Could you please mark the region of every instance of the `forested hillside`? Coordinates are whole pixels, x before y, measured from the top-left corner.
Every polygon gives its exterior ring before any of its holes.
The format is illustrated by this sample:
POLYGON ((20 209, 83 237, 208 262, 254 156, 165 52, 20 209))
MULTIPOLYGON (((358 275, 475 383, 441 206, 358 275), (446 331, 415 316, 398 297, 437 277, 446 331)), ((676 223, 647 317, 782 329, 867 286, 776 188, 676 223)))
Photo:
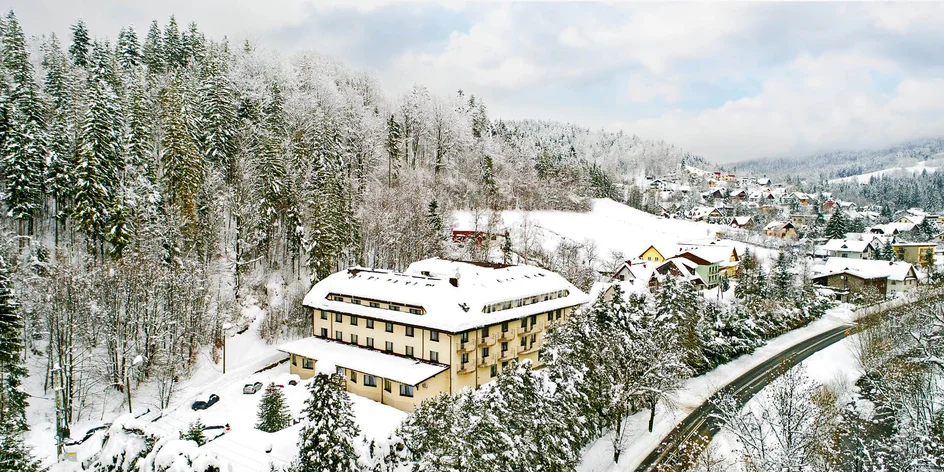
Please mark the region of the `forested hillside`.
POLYGON ((4 236, 0 240, 18 305, 4 329, 25 341, 24 351, 47 357, 45 385, 50 396, 56 391, 58 426, 62 431, 92 410, 92 401, 103 392, 125 392, 144 380, 155 383, 165 406, 205 345, 218 345, 228 321, 240 325, 240 305, 251 299, 270 308, 264 336, 306 329, 299 301, 312 282, 352 263, 395 269, 443 251, 451 209, 586 209, 590 197, 618 197, 617 183, 649 171, 662 172, 678 168, 684 153, 670 145, 620 133, 591 131, 570 125, 536 121, 505 122, 489 119, 486 104, 467 91, 436 97, 419 84, 399 97, 384 96, 376 79, 313 52, 288 57, 253 44, 206 38, 194 23, 182 28, 173 17, 162 26, 155 20, 146 32, 127 27, 115 38, 102 37, 77 20, 68 39, 49 35, 28 39, 11 11, 0 24, 0 163, 4 236))
POLYGON ((739 172, 757 176, 765 176, 773 178, 797 178, 815 181, 822 181, 872 172, 904 165, 911 165, 932 159, 944 157, 944 139, 934 139, 918 140, 885 149, 852 151, 838 151, 806 156, 799 156, 771 159, 758 159, 731 164, 727 166, 739 172))

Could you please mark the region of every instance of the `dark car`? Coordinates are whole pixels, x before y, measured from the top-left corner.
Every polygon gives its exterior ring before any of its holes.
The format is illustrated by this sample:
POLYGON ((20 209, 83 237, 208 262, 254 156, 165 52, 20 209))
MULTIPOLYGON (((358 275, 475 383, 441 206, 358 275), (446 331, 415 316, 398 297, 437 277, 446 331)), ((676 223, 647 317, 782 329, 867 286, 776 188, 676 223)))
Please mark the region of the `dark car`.
POLYGON ((219 401, 219 396, 215 394, 211 394, 206 401, 200 400, 195 401, 191 406, 192 410, 205 410, 207 409, 219 401))
POLYGON ((258 381, 254 383, 249 383, 244 386, 243 393, 246 394, 255 394, 263 388, 263 382, 258 381))

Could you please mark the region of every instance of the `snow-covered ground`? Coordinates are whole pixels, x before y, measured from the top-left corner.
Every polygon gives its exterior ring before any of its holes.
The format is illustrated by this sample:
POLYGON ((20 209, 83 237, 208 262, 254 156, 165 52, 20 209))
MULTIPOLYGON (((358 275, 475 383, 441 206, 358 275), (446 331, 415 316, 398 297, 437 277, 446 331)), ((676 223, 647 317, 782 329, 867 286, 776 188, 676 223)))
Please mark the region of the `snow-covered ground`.
POLYGON ((663 404, 658 407, 653 432, 648 432, 648 410, 642 411, 627 419, 627 430, 632 432, 625 440, 625 446, 620 463, 613 464, 612 436, 607 435, 593 443, 585 452, 583 460, 577 470, 581 472, 611 472, 635 470, 641 462, 679 422, 725 385, 789 347, 799 342, 853 321, 855 315, 848 304, 831 310, 822 318, 803 328, 792 331, 771 340, 751 354, 740 357, 705 374, 688 380, 674 398, 676 409, 667 411, 663 404))
MULTIPOLYGON (((134 394, 134 414, 149 412, 142 420, 158 419, 148 423, 148 431, 163 436, 176 436, 198 418, 207 426, 230 426, 230 430, 202 447, 214 453, 234 472, 252 472, 268 470, 270 463, 281 465, 290 462, 295 456, 300 423, 276 433, 267 433, 256 429, 258 405, 263 393, 242 394, 244 384, 259 381, 266 385, 270 382, 284 385, 284 392, 293 418, 299 418, 308 392, 303 382, 294 386, 288 385, 288 370, 287 355, 276 350, 278 343, 268 344, 256 334, 266 314, 254 304, 244 310, 244 317, 254 320, 246 331, 227 338, 227 372, 222 375, 222 363, 214 363, 207 348, 197 363, 193 375, 181 381, 169 407, 161 414, 154 385, 142 385, 134 394), (205 411, 194 411, 189 407, 197 398, 204 399, 212 393, 219 396, 219 401, 205 411), (254 373, 276 363, 274 368, 254 373)), ((366 439, 386 439, 406 416, 403 411, 354 395, 350 395, 356 420, 366 439)), ((51 401, 34 398, 28 411, 31 427, 28 440, 37 456, 43 458, 48 466, 55 459, 54 422, 54 408, 51 401)), ((108 404, 103 401, 103 411, 94 418, 87 418, 72 426, 73 438, 80 439, 90 428, 109 423, 128 412, 124 404, 108 404)), ((43 364, 31 366, 31 377, 27 389, 32 395, 42 394, 43 364)), ((77 449, 79 460, 93 454, 100 445, 102 433, 98 433, 77 449)), ((76 471, 77 462, 56 465, 54 472, 76 471)), ((220 434, 216 429, 207 431, 207 437, 212 438, 220 434)))
POLYGON ((913 166, 905 167, 896 167, 858 175, 839 178, 829 180, 828 183, 856 182, 860 184, 867 184, 872 177, 881 177, 887 175, 891 177, 898 176, 907 176, 919 174, 926 170, 929 174, 937 171, 939 166, 935 165, 929 166, 927 161, 923 161, 913 166))

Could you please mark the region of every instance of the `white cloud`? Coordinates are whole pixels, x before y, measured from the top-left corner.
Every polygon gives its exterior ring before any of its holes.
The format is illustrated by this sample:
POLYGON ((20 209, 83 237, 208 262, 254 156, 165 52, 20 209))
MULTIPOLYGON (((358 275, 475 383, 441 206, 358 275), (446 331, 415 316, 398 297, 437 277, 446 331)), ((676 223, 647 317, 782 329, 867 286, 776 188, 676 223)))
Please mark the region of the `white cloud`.
POLYGON ((861 148, 885 145, 905 140, 936 135, 944 128, 944 80, 914 78, 903 80, 891 94, 877 93, 869 76, 876 71, 887 73, 899 72, 890 61, 853 54, 828 53, 817 56, 803 55, 774 73, 757 94, 724 103, 719 107, 695 111, 672 110, 655 117, 640 119, 612 125, 640 135, 662 138, 719 162, 820 151, 838 148, 861 148))

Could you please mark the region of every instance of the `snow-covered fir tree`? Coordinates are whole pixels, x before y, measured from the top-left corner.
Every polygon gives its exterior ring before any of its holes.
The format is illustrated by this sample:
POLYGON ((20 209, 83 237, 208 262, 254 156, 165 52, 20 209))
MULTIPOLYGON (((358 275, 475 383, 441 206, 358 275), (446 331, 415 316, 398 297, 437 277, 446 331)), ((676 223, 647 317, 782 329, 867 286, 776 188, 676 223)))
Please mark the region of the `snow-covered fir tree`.
POLYGON ((310 380, 308 385, 309 396, 303 409, 304 425, 301 429, 298 444, 298 456, 292 466, 293 472, 347 472, 359 470, 358 454, 354 448, 360 434, 359 429, 354 421, 350 401, 342 386, 343 378, 336 374, 328 375, 318 373, 310 380))
POLYGON ((279 431, 287 427, 291 424, 291 415, 283 391, 271 382, 266 388, 259 404, 259 409, 257 415, 258 421, 255 427, 261 430, 270 433, 279 431))

